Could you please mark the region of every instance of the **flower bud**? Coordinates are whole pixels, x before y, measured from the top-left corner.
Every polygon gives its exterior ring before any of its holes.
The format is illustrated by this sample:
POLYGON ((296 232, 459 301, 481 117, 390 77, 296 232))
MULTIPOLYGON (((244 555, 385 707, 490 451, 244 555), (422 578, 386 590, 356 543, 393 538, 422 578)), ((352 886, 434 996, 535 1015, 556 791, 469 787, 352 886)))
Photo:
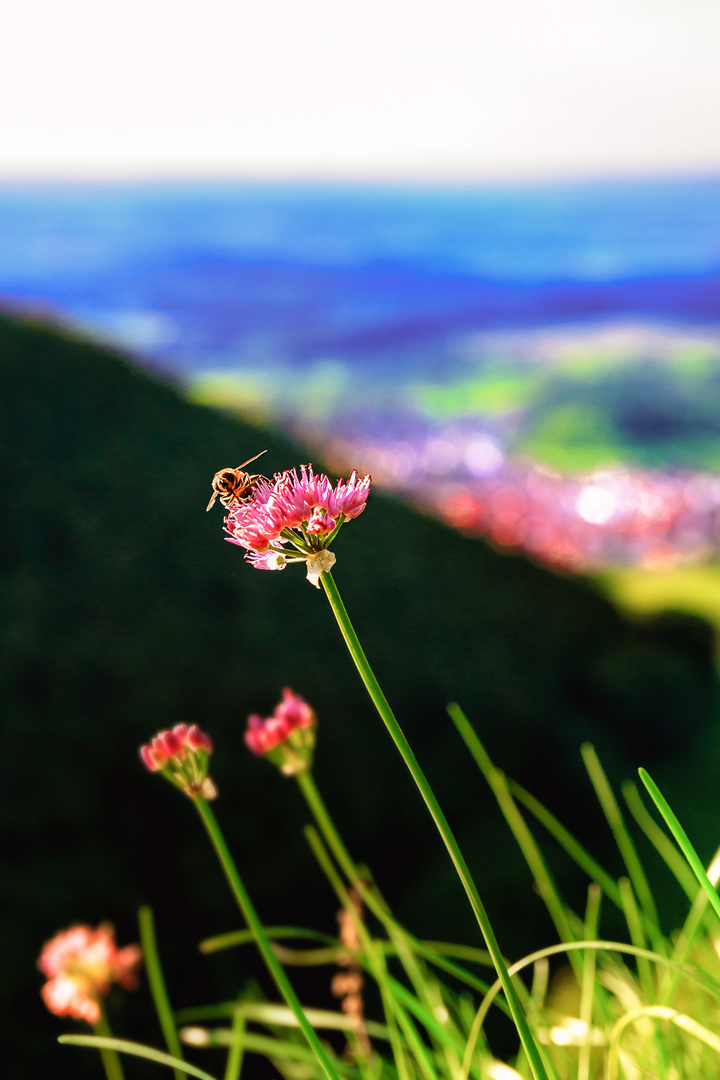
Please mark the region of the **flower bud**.
POLYGON ((311 535, 323 535, 331 532, 335 527, 336 523, 335 519, 331 517, 325 508, 320 507, 316 507, 310 515, 307 527, 307 532, 311 535))
POLYGON ((140 748, 139 752, 141 759, 147 768, 152 772, 157 771, 163 767, 167 760, 165 755, 159 755, 151 746, 145 745, 140 748))
POLYGON ((315 713, 303 699, 288 688, 283 690, 283 699, 276 707, 272 715, 264 720, 255 713, 248 717, 245 741, 251 752, 258 756, 265 756, 280 768, 283 775, 294 775, 311 768, 315 741, 314 729, 317 723, 315 713))
POLYGON ((180 755, 183 749, 183 742, 174 731, 166 731, 161 733, 158 737, 166 754, 170 759, 180 755))
POLYGON ((213 749, 212 739, 196 725, 178 724, 170 731, 162 731, 152 739, 151 743, 140 748, 140 758, 151 772, 160 772, 171 782, 191 797, 215 798, 218 790, 208 775, 209 757, 213 749))
POLYGON ((186 744, 194 751, 204 750, 208 754, 213 752, 213 744, 211 738, 196 725, 192 725, 187 731, 186 738, 186 744))

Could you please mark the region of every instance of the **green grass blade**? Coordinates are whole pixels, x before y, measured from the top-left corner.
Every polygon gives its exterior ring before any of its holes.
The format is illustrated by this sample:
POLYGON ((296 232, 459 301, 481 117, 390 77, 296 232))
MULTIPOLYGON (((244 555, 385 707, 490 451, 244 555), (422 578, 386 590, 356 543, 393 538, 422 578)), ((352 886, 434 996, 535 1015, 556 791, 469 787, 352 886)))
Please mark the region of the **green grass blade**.
POLYGON ((111 1050, 137 1057, 143 1058, 174 1069, 182 1074, 194 1077, 198 1080, 216 1080, 210 1074, 174 1056, 144 1045, 122 1039, 100 1036, 76 1035, 64 1035, 59 1037, 58 1042, 65 1045, 71 1045, 111 1050))
MULTIPOLYGON (((245 1052, 254 1053, 265 1057, 272 1061, 279 1060, 298 1061, 314 1067, 318 1077, 320 1075, 319 1064, 313 1051, 306 1045, 246 1031, 242 1039, 245 1052)), ((200 1048, 217 1047, 230 1047, 236 1038, 232 1028, 209 1029, 201 1027, 190 1026, 180 1030, 181 1040, 188 1045, 200 1048)), ((341 1076, 357 1078, 357 1070, 344 1062, 333 1054, 333 1066, 341 1076)))
POLYGON ((331 573, 325 570, 319 577, 353 660, 369 694, 391 737, 401 755, 436 826, 467 896, 503 987, 517 1031, 536 1080, 548 1080, 547 1073, 533 1033, 530 1028, 515 987, 508 974, 506 965, 492 925, 471 872, 454 834, 422 769, 375 676, 354 630, 331 573))
MULTIPOLYGON (((316 784, 311 771, 305 771, 297 774, 295 779, 315 819, 327 845, 351 884, 357 887, 359 875, 357 868, 344 843, 335 825, 316 784)), ((367 892, 376 891, 365 888, 367 892)))
MULTIPOLYGON (((239 1012, 245 1020, 276 1026, 298 1027, 298 1021, 293 1011, 285 1005, 269 1002, 243 1001, 228 1001, 212 1005, 191 1007, 179 1010, 175 1014, 175 1019, 178 1024, 183 1025, 233 1017, 239 1012)), ((309 1022, 316 1028, 339 1030, 352 1030, 353 1025, 351 1020, 340 1012, 309 1007, 304 1010, 309 1022)), ((368 1021, 373 1028, 373 1034, 383 1039, 388 1035, 381 1026, 368 1021)))
MULTIPOLYGON (((446 946, 447 956, 433 949, 433 943, 419 941, 394 919, 387 904, 374 882, 370 883, 360 874, 337 830, 311 772, 298 774, 297 780, 301 791, 324 839, 337 863, 361 896, 367 907, 381 923, 407 964, 408 951, 421 957, 438 969, 454 976, 482 994, 487 992, 488 984, 448 958, 452 948, 463 950, 463 946, 446 946)), ((470 949, 467 955, 473 961, 495 966, 488 951, 470 949)), ((284 963, 297 961, 278 952, 284 963)), ((384 950, 388 954, 391 944, 384 944, 384 950)), ((500 1007, 507 1010, 507 1004, 502 1000, 500 1007)), ((458 950, 455 954, 459 957, 464 955, 458 950)))
MULTIPOLYGON (((394 1021, 391 1025, 391 1016, 398 1021, 396 1005, 389 984, 389 979, 382 949, 374 947, 366 926, 359 916, 348 891, 340 877, 316 829, 311 826, 306 826, 304 831, 312 852, 341 904, 351 919, 359 940, 363 965, 376 981, 384 1004, 390 1030, 394 1031, 394 1021)), ((407 1062, 403 1050, 397 1058, 398 1072, 406 1071, 407 1062)), ((398 1043, 393 1039, 394 1051, 398 1043)))
POLYGON ((616 882, 589 853, 561 822, 532 795, 514 781, 509 781, 510 789, 515 798, 532 813, 569 856, 591 879, 597 883, 612 902, 622 911, 622 903, 619 890, 616 882))
MULTIPOLYGON (((532 953, 510 966, 509 971, 512 977, 540 959, 576 950, 590 949, 630 955, 646 958, 656 964, 665 966, 679 973, 691 982, 720 999, 720 982, 707 972, 698 968, 682 967, 666 956, 625 943, 601 939, 596 941, 584 941, 564 943, 543 948, 532 953)), ((483 1022, 503 986, 498 978, 484 999, 478 1012, 483 1022)))
POLYGON ((400 1034, 396 1015, 397 1010, 389 988, 388 975, 385 958, 382 951, 378 950, 377 965, 382 968, 383 978, 377 981, 386 1022, 398 1080, 412 1080, 416 1073, 410 1069, 410 1057, 403 1039, 400 1034))
POLYGON ((683 828, 674 813, 654 782, 646 771, 640 767, 639 774, 641 779, 694 873, 701 887, 705 892, 716 914, 720 917, 720 897, 709 878, 701 861, 683 828))
POLYGON ((655 1005, 626 1012, 617 1022, 610 1036, 606 1070, 606 1076, 611 1079, 619 1076, 620 1050, 620 1041, 625 1028, 638 1021, 649 1017, 671 1022, 681 1030, 712 1049, 716 1054, 720 1054, 720 1037, 690 1017, 665 1006, 655 1005))
MULTIPOLYGON (((451 703, 448 707, 448 712, 460 735, 490 787, 524 857, 533 876, 539 894, 545 904, 561 940, 570 941, 576 938, 568 920, 565 906, 560 896, 540 850, 513 798, 504 774, 493 764, 473 727, 457 704, 451 703)), ((576 975, 580 973, 579 966, 576 975)))
POLYGON ((246 1022, 245 1017, 240 1009, 236 1009, 231 1030, 233 1041, 228 1051, 224 1080, 239 1080, 242 1068, 246 1022))
MULTIPOLYGON (((628 878, 622 877, 618 882, 623 902, 623 908, 631 942, 641 949, 646 947, 646 941, 643 932, 636 898, 630 882, 628 878)), ((647 959, 643 957, 638 957, 637 964, 638 976, 643 995, 647 1004, 653 1004, 655 993, 652 972, 647 959)))
POLYGON ((233 1016, 238 1006, 237 1000, 233 1000, 209 1005, 185 1007, 174 1012, 175 1023, 179 1027, 190 1023, 227 1018, 233 1016))
MULTIPOLYGON (((175 1025, 173 1012, 169 999, 158 953, 152 909, 144 904, 138 911, 139 930, 145 965, 152 997, 168 1051, 177 1058, 182 1059, 184 1057, 175 1025)), ((180 1080, 182 1074, 176 1071, 176 1079, 180 1080)))
MULTIPOLYGON (((288 1007, 273 1003, 251 1002, 226 1002, 216 1008, 211 1006, 194 1008, 179 1011, 176 1015, 179 1022, 186 1028, 204 1020, 215 1020, 233 1017, 238 1014, 247 1022, 255 1022, 273 1027, 298 1028, 297 1018, 288 1007)), ((354 1021, 341 1012, 316 1008, 307 1008, 305 1012, 312 1025, 319 1029, 342 1031, 353 1031, 354 1021)), ((374 1037, 387 1040, 389 1036, 385 1026, 374 1021, 367 1021, 369 1033, 374 1037)))
MULTIPOLYGON (((456 977, 483 994, 489 986, 456 963, 433 951, 432 943, 421 943, 394 919, 387 904, 374 883, 368 883, 359 873, 341 838, 327 809, 311 772, 298 774, 297 780, 301 791, 328 847, 348 879, 358 891, 367 907, 382 924, 394 943, 402 942, 407 948, 438 968, 456 977)), ((488 966, 494 966, 490 953, 472 949, 473 961, 481 953, 488 966)), ((407 960, 407 951, 403 954, 407 960)))
MULTIPOLYGON (((487 966, 493 966, 491 960, 485 950, 467 948, 450 944, 431 942, 423 942, 413 938, 413 946, 417 952, 433 966, 455 977, 466 985, 484 994, 489 987, 488 983, 446 957, 442 953, 443 946, 448 949, 448 956, 457 955, 466 957, 473 962, 482 963, 487 966), (483 958, 477 960, 473 953, 483 958)), ((500 1004, 503 1009, 507 1007, 504 1001, 500 1004)))
POLYGON ((627 805, 635 821, 653 845, 690 900, 695 898, 697 891, 697 883, 691 870, 671 839, 656 822, 646 808, 635 783, 627 780, 620 786, 627 805))
MULTIPOLYGON (((305 832, 313 853, 336 894, 353 921, 361 946, 365 965, 378 984, 386 1010, 389 1025, 391 1015, 397 1024, 424 1080, 437 1080, 432 1060, 428 1050, 406 1009, 401 1007, 397 981, 390 977, 381 952, 374 949, 365 925, 357 913, 347 890, 332 862, 329 854, 316 830, 311 826, 307 826, 305 832)), ((401 988, 422 1013, 427 1016, 418 999, 401 988)), ((403 1050, 398 1061, 399 1072, 407 1064, 403 1050)), ((411 964, 413 977, 418 977, 418 970, 411 964)), ((416 993, 422 995, 422 987, 416 987, 416 993)))
MULTIPOLYGON (((596 951, 588 950, 582 954, 583 966, 580 984, 580 1020, 584 1023, 587 1034, 586 1040, 580 1045, 578 1061, 578 1080, 590 1080, 592 1073, 592 1043, 590 1037, 593 1019, 593 1008, 596 986, 596 951)), ((596 883, 589 885, 584 926, 584 937, 588 940, 596 939, 598 930, 602 895, 602 891, 596 883)))
MULTIPOLYGON (((252 930, 243 929, 211 937, 200 942, 199 948, 202 953, 211 953, 238 946, 255 943, 255 939, 252 930)), ((274 926, 266 928, 267 937, 272 940, 279 940, 287 938, 316 940, 323 943, 330 947, 338 945, 338 938, 308 929, 286 926, 274 926)))
POLYGON ((463 1039, 460 1033, 454 1025, 443 1024, 434 1013, 426 1008, 410 990, 390 975, 389 980, 391 991, 398 1002, 421 1023, 429 1035, 433 1037, 438 1044, 449 1049, 455 1054, 462 1053, 464 1049, 463 1039))
POLYGON ((422 1023, 437 1052, 444 1056, 448 1077, 457 1077, 464 1045, 463 1037, 453 1020, 444 999, 442 989, 437 979, 429 973, 427 966, 420 959, 410 936, 403 933, 392 920, 388 920, 388 929, 399 958, 414 990, 414 994, 409 993, 403 984, 391 978, 391 985, 395 999, 404 1003, 406 1009, 422 1023))
POLYGON ((626 866, 628 875, 640 905, 650 925, 654 929, 651 939, 655 949, 664 950, 665 942, 659 931, 659 921, 656 906, 640 859, 626 825, 618 803, 592 744, 586 743, 581 748, 582 757, 604 814, 612 832, 621 855, 626 866))
MULTIPOLYGON (((118 1054, 113 1050, 106 1047, 101 1047, 100 1052, 107 1080, 124 1080, 123 1068, 118 1054)), ((99 1019, 93 1026, 93 1030, 96 1036, 104 1038, 112 1038, 113 1034, 110 1028, 104 1006, 101 1003, 101 1014, 99 1019)))
MULTIPOLYGON (((388 980, 391 989, 390 1004, 393 1014, 409 1048, 412 1052, 420 1074, 426 1080, 437 1080, 435 1068, 429 1049, 420 1036, 408 1010, 400 1006, 400 1000, 393 980, 388 980)), ((417 1005, 417 999, 411 994, 407 995, 417 1005)))
POLYGON ((492 959, 486 950, 458 943, 437 941, 422 941, 418 943, 429 951, 447 957, 455 957, 459 959, 465 959, 473 963, 492 968, 492 959))
POLYGON ((208 802, 199 796, 192 801, 205 827, 230 887, 248 927, 252 931, 266 966, 283 998, 295 1013, 308 1044, 313 1050, 328 1080, 338 1080, 337 1073, 327 1051, 306 1019, 302 1006, 282 966, 278 961, 267 937, 266 932, 241 878, 213 811, 208 802))
MULTIPOLYGON (((694 947, 700 940, 709 906, 708 897, 703 889, 697 889, 697 883, 693 874, 693 881, 695 885, 695 896, 686 920, 676 938, 671 958, 678 963, 684 965, 694 947)), ((718 849, 707 870, 707 875, 712 885, 716 887, 720 874, 720 849, 718 849)), ((662 1000, 661 1004, 670 1005, 679 983, 679 978, 675 974, 662 1000)))

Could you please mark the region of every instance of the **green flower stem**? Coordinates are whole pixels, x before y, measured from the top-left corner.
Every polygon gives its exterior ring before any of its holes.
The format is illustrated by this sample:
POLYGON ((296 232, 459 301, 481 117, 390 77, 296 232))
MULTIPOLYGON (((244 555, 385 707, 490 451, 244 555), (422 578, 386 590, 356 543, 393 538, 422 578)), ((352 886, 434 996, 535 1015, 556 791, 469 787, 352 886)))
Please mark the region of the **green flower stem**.
POLYGON ((360 644, 331 574, 325 570, 320 579, 350 653, 369 694, 407 766, 423 798, 443 840, 472 907, 504 992, 526 1055, 536 1080, 548 1080, 546 1069, 504 960, 498 943, 476 886, 455 838, 431 788, 413 752, 380 687, 360 644))
POLYGON ((293 1012, 304 1035, 329 1080, 340 1080, 325 1049, 308 1020, 298 999, 285 973, 274 952, 238 872, 213 812, 207 802, 201 798, 194 798, 194 803, 210 838, 235 898, 249 928, 251 930, 268 969, 284 999, 293 1012))
MULTIPOLYGON (((337 862, 366 905, 384 925, 411 980, 416 989, 418 998, 427 997, 426 981, 421 977, 415 955, 421 944, 396 923, 376 886, 362 879, 335 826, 310 771, 305 771, 296 775, 296 779, 328 845, 337 862)), ((423 953, 430 951, 424 948, 423 953)))
MULTIPOLYGON (((120 1059, 115 1049, 111 1049, 106 1047, 101 1047, 100 1052, 107 1079, 108 1080, 124 1080, 124 1075, 120 1059)), ((108 1023, 104 1008, 101 1003, 101 1016, 98 1022, 93 1025, 93 1029, 96 1035, 100 1037, 112 1037, 112 1032, 108 1023)))
MULTIPOLYGON (((311 771, 307 770, 294 776, 328 846, 347 878, 360 894, 365 904, 381 922, 391 937, 398 935, 417 953, 441 969, 456 976, 482 993, 487 993, 488 986, 448 958, 431 943, 419 941, 395 920, 375 883, 370 883, 362 879, 336 828, 319 791, 311 771)), ((478 957, 479 950, 470 949, 458 955, 473 962, 489 963, 488 954, 478 957)), ((498 1001, 498 1007, 508 1012, 505 1002, 498 1001)))
MULTIPOLYGON (((156 1011, 169 1053, 182 1060, 184 1056, 176 1028, 158 953, 152 908, 145 905, 139 909, 138 916, 140 935, 147 976, 156 1011)), ((174 1069, 176 1080, 182 1080, 183 1074, 174 1069)))
MULTIPOLYGON (((305 770, 296 774, 295 778, 310 809, 321 831, 337 862, 350 882, 354 885, 358 882, 359 876, 357 869, 340 836, 336 829, 325 804, 321 796, 310 770, 305 770)), ((364 895, 367 890, 362 890, 364 895)))

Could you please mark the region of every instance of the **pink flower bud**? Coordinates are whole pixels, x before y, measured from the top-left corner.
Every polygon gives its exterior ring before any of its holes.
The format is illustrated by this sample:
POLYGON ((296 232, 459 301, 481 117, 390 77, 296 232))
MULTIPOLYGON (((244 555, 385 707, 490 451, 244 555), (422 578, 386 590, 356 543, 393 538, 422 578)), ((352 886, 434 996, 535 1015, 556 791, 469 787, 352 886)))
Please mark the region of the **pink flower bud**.
POLYGON ((157 771, 164 765, 164 754, 162 759, 150 745, 145 745, 140 748, 139 752, 141 760, 148 770, 152 772, 157 771))
POLYGON ((336 523, 324 507, 316 507, 311 513, 307 526, 307 530, 310 535, 321 535, 329 533, 334 529, 336 523))
POLYGON ((192 725, 187 731, 186 744, 194 751, 203 750, 208 753, 212 753, 213 745, 211 738, 196 725, 192 725))
POLYGON ((289 687, 283 689, 283 701, 276 708, 276 714, 283 714, 292 728, 299 727, 305 728, 314 726, 316 721, 315 713, 300 695, 295 694, 289 687))
POLYGON ((166 731, 160 733, 157 738, 167 756, 171 758, 178 756, 183 751, 183 745, 179 737, 172 731, 166 731))
POLYGON ((214 798, 218 793, 208 774, 208 757, 213 748, 211 738, 196 725, 183 724, 176 725, 173 729, 159 732, 148 745, 141 747, 139 752, 142 761, 150 771, 162 771, 167 778, 191 797, 214 798))
POLYGON ((274 715, 267 720, 265 726, 265 731, 268 741, 268 748, 273 747, 286 740, 292 729, 285 718, 281 716, 274 715))
POLYGON ((186 723, 180 723, 182 724, 175 725, 172 730, 174 734, 178 737, 183 746, 187 745, 187 738, 189 727, 186 723))
POLYGON ((262 756, 264 752, 262 734, 261 730, 255 729, 248 729, 244 736, 246 744, 252 753, 258 756, 262 756))
POLYGON ((256 714, 249 716, 245 739, 248 748, 258 756, 266 756, 278 766, 284 775, 295 775, 311 767, 315 738, 312 730, 301 733, 297 729, 313 729, 317 722, 315 713, 303 699, 289 688, 284 688, 283 699, 276 707, 272 715, 264 720, 256 714))

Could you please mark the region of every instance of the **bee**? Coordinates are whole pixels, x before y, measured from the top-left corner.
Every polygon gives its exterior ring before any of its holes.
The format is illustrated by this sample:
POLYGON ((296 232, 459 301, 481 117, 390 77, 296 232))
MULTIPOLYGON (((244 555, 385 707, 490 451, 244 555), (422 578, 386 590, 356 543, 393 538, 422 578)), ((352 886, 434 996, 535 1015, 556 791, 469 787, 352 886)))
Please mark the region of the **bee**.
POLYGON ((216 499, 220 499, 221 504, 228 508, 246 501, 251 497, 258 482, 262 478, 261 474, 252 475, 243 471, 245 467, 266 452, 265 450, 247 460, 236 468, 224 468, 216 473, 212 482, 213 494, 207 506, 206 511, 211 509, 216 499))

